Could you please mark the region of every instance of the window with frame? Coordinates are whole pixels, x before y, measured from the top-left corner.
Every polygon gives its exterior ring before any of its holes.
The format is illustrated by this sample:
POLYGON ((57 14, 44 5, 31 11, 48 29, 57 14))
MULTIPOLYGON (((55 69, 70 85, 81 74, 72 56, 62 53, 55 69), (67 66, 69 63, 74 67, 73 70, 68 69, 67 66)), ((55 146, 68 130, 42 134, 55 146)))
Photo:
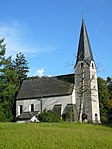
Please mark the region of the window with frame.
POLYGON ((35 111, 34 110, 34 104, 29 105, 31 106, 31 112, 35 111))
POLYGON ((94 64, 92 62, 92 69, 94 69, 94 64))
POLYGON ((23 111, 23 105, 19 105, 19 113, 21 114, 23 111))
POLYGON ((52 110, 54 111, 52 112, 54 112, 60 116, 61 116, 61 114, 62 104, 58 104, 54 105, 54 106, 52 110))

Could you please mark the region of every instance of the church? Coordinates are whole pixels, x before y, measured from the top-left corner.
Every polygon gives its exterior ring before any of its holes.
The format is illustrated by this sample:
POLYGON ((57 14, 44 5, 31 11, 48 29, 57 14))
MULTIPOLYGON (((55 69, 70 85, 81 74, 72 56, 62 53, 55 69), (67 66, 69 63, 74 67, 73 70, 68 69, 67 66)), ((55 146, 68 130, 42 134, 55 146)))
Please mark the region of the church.
POLYGON ((29 122, 35 120, 36 122, 37 118, 36 120, 37 113, 41 113, 44 110, 52 110, 57 113, 61 116, 63 120, 68 120, 84 122, 100 123, 99 99, 98 96, 97 75, 96 65, 93 56, 88 36, 83 16, 82 18, 82 22, 79 41, 77 56, 76 62, 74 66, 74 72, 73 74, 69 74, 50 77, 44 77, 36 79, 26 80, 23 81, 20 89, 16 99, 16 118, 17 122, 29 122))

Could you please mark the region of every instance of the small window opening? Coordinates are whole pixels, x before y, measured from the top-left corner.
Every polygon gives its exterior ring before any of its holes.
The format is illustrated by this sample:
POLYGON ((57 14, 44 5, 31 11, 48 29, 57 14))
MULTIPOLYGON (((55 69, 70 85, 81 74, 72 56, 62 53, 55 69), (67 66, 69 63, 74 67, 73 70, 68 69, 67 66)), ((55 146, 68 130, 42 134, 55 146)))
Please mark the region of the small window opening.
POLYGON ((95 114, 95 120, 97 123, 98 120, 98 116, 96 112, 95 114))
POLYGON ((81 62, 81 68, 83 68, 83 62, 81 62))
POLYGON ((94 69, 94 64, 92 62, 92 69, 94 69))
POLYGON ((23 107, 24 106, 20 105, 20 115, 23 111, 23 107))
POLYGON ((31 112, 35 111, 34 110, 34 104, 31 104, 31 112))

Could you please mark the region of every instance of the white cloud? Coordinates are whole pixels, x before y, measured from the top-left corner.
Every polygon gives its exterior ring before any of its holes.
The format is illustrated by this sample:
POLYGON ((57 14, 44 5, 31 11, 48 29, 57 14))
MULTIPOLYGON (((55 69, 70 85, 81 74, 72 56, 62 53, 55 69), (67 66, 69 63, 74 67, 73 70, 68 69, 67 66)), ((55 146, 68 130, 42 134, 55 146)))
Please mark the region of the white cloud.
POLYGON ((0 23, 0 39, 5 38, 6 48, 6 55, 8 56, 12 55, 13 56, 18 53, 20 52, 28 54, 33 54, 38 52, 39 50, 39 48, 32 46, 31 43, 30 44, 27 37, 28 37, 27 33, 28 35, 28 27, 25 23, 21 23, 17 21, 13 21, 9 23, 0 23))
POLYGON ((45 70, 42 68, 40 69, 38 69, 35 74, 35 75, 40 77, 44 76, 44 74, 45 70))
MULTIPOLYGON (((25 54, 26 59, 28 59, 29 66, 30 66, 30 62, 36 57, 37 53, 43 53, 52 51, 56 49, 50 45, 51 46, 45 45, 42 48, 38 42, 39 41, 34 42, 33 37, 30 36, 30 30, 27 25, 26 23, 23 23, 16 20, 12 20, 14 21, 4 22, 0 23, 0 39, 5 38, 4 44, 5 42, 6 44, 6 56, 12 56, 12 58, 15 58, 16 54, 20 52, 24 54, 25 54)), ((44 75, 44 69, 39 66, 42 69, 39 69, 31 67, 30 68, 29 76, 36 76, 36 75, 40 76, 40 77, 44 75)))
POLYGON ((48 75, 48 77, 52 77, 52 75, 48 75))
POLYGON ((29 77, 33 76, 37 76, 42 77, 43 76, 52 77, 52 75, 46 75, 45 70, 44 68, 37 69, 33 67, 31 67, 28 74, 29 77))

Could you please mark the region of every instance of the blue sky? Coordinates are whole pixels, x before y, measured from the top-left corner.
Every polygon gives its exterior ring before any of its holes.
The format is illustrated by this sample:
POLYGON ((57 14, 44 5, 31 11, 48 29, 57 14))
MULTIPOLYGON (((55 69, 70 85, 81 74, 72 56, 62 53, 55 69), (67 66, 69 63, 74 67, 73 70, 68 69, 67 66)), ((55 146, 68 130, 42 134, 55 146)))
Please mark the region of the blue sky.
POLYGON ((49 76, 65 74, 74 72, 73 68, 76 60, 76 56, 78 47, 79 37, 81 25, 81 20, 82 10, 84 13, 84 17, 87 29, 92 50, 97 67, 98 71, 98 76, 105 78, 108 76, 112 76, 112 43, 112 0, 0 0, 0 39, 4 37, 7 44, 6 48, 6 52, 7 56, 13 55, 13 58, 17 53, 22 52, 25 56, 29 64, 30 69, 29 76, 36 75, 47 75, 49 76))

